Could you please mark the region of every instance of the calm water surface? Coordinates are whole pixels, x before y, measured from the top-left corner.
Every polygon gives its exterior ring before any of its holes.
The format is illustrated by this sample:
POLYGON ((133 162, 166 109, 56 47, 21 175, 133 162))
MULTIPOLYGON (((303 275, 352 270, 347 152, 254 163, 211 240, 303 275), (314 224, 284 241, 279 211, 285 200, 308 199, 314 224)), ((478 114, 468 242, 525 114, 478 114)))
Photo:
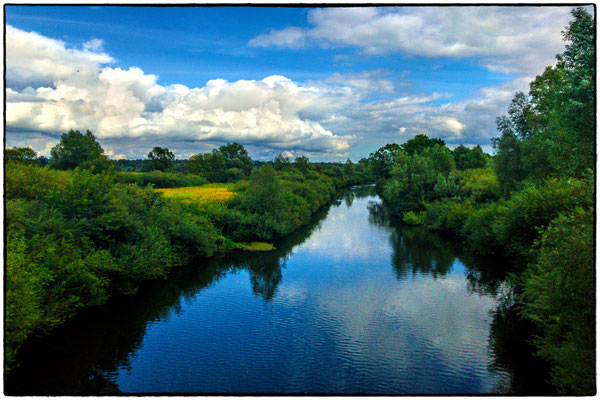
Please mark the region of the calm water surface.
POLYGON ((184 393, 358 393, 411 394, 545 392, 543 381, 520 371, 517 352, 531 352, 521 344, 511 342, 511 290, 504 277, 493 273, 499 267, 460 253, 461 244, 420 229, 390 223, 372 186, 348 190, 339 201, 315 217, 311 224, 295 235, 276 243, 277 250, 269 253, 237 253, 188 266, 171 275, 167 280, 146 285, 139 295, 115 299, 103 309, 90 311, 65 325, 50 337, 33 341, 23 348, 19 367, 5 379, 7 394, 66 394, 179 392, 184 393))

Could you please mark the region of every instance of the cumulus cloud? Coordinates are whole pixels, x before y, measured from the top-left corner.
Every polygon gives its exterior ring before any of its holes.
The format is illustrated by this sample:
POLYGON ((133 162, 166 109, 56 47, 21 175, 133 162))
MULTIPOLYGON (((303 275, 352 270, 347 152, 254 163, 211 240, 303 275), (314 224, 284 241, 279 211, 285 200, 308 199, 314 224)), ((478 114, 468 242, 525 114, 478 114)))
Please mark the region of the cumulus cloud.
POLYGON ((34 32, 24 32, 7 24, 6 29, 6 84, 13 89, 22 89, 28 86, 34 87, 51 86, 58 80, 66 79, 77 73, 81 75, 92 75, 97 73, 101 65, 114 61, 112 57, 95 49, 89 48, 80 50, 67 48, 64 42, 46 37, 34 32))
POLYGON ((315 107, 324 94, 318 87, 304 87, 282 76, 272 76, 259 80, 244 80, 229 82, 222 79, 210 80, 204 87, 190 88, 183 85, 160 86, 157 82, 157 76, 145 73, 137 67, 124 69, 107 66, 114 59, 99 51, 103 43, 97 39, 86 42, 83 50, 68 49, 63 42, 47 38, 33 32, 27 32, 7 26, 7 130, 55 134, 71 129, 91 129, 99 139, 130 138, 145 140, 152 137, 183 141, 188 143, 236 141, 278 150, 295 150, 340 157, 346 155, 352 138, 338 136, 326 129, 317 121, 300 117, 301 112, 315 107))
POLYGON ((309 29, 290 27, 260 35, 250 40, 249 45, 256 47, 275 46, 293 48, 303 47, 312 43, 327 47, 354 47, 369 55, 379 55, 397 52, 402 52, 410 55, 430 57, 478 57, 482 65, 493 71, 518 74, 525 73, 541 73, 545 65, 553 63, 553 56, 563 48, 561 29, 568 23, 571 7, 506 7, 475 6, 471 7, 345 8, 312 9, 308 15, 309 29))
MULTIPOLYGON (((35 150, 46 154, 62 132, 72 129, 90 129, 113 157, 142 158, 156 145, 167 146, 180 157, 207 151, 228 141, 236 141, 245 145, 254 157, 269 159, 282 152, 288 156, 309 155, 313 160, 352 157, 355 161, 387 143, 401 143, 420 133, 442 138, 450 145, 489 145, 489 139, 496 135, 495 118, 504 113, 516 90, 525 90, 534 73, 526 74, 533 67, 525 65, 513 80, 499 85, 480 88, 467 99, 452 102, 452 93, 413 93, 404 73, 376 70, 342 74, 335 72, 318 81, 296 82, 286 77, 275 75, 259 80, 228 81, 216 78, 199 87, 158 84, 158 77, 135 67, 125 69, 112 66, 114 59, 103 51, 103 40, 94 38, 73 49, 63 42, 8 26, 6 30, 6 110, 7 144, 16 146, 31 145, 35 150)), ((537 57, 538 52, 518 56, 523 47, 533 46, 539 34, 548 43, 540 45, 546 58, 559 50, 547 50, 560 41, 560 30, 568 17, 567 8, 509 8, 473 7, 438 8, 403 8, 354 8, 313 10, 308 14, 312 29, 287 31, 288 40, 300 31, 306 41, 319 39, 325 45, 354 44, 366 52, 404 51, 431 56, 479 55, 489 66, 509 67, 525 57, 537 57), (402 36, 396 18, 415 29, 408 39, 402 36), (529 20, 535 21, 532 34, 522 33, 529 20), (509 15, 516 16, 507 32, 502 25, 509 22, 509 15), (510 48, 506 37, 511 37, 518 43, 510 48), (558 22, 542 20, 541 16, 558 18, 558 22), (325 40, 327 30, 339 32, 325 40), (461 21, 461 27, 450 25, 450 20, 461 21), (497 32, 499 39, 482 32, 497 32), (477 24, 481 38, 475 37, 477 24), (503 59, 497 52, 504 47, 503 59), (378 21, 388 22, 380 27, 378 21)), ((284 45, 282 40, 268 33, 273 41, 256 38, 254 45, 284 45)), ((298 45, 308 43, 294 39, 298 45)))

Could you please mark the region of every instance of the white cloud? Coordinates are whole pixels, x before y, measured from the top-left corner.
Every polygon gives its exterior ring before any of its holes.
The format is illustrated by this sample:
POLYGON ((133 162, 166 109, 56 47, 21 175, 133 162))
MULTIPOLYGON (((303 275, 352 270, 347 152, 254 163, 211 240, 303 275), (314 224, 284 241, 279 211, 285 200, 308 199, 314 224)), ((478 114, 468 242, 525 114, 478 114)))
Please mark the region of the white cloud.
POLYGON ((554 55, 563 49, 561 30, 569 21, 571 7, 493 7, 489 6, 455 7, 366 8, 328 8, 310 10, 307 21, 311 24, 310 30, 291 27, 257 36, 250 41, 248 45, 265 47, 274 46, 296 48, 313 43, 326 47, 357 47, 366 55, 379 55, 397 52, 426 57, 479 57, 482 65, 491 70, 515 74, 543 72, 545 66, 554 62, 554 55))
POLYGON ((249 41, 249 45, 255 47, 281 46, 285 47, 296 48, 302 47, 305 43, 305 32, 298 28, 290 27, 277 31, 272 31, 267 34, 261 35, 249 41))
MULTIPOLYGON (((154 145, 168 146, 179 157, 207 151, 228 141, 237 141, 248 147, 252 155, 271 159, 281 152, 295 156, 304 154, 316 160, 351 156, 355 161, 387 143, 405 141, 420 133, 442 138, 451 146, 459 144, 489 145, 489 139, 496 135, 495 119, 505 111, 516 90, 525 90, 534 73, 527 73, 534 67, 525 66, 514 80, 499 85, 480 88, 465 100, 453 101, 450 93, 412 93, 405 74, 379 70, 343 74, 334 72, 320 81, 296 82, 278 74, 259 80, 241 80, 230 82, 219 78, 208 81, 204 87, 189 87, 177 84, 168 86, 158 85, 158 77, 135 67, 124 69, 111 66, 113 58, 102 51, 102 39, 93 39, 82 45, 82 50, 69 48, 63 42, 7 26, 7 78, 6 103, 7 142, 11 145, 31 144, 36 151, 48 152, 47 142, 56 143, 59 134, 69 129, 92 130, 106 150, 130 158, 143 158, 154 145)), ((567 8, 547 7, 541 9, 475 7, 387 9, 360 8, 314 10, 308 14, 313 28, 302 33, 307 38, 319 38, 328 29, 339 34, 323 44, 355 43, 367 53, 370 47, 397 51, 418 45, 404 42, 421 42, 422 53, 433 56, 451 56, 467 53, 467 47, 490 65, 509 68, 524 57, 537 58, 541 51, 546 58, 558 51, 547 49, 560 41, 560 29, 566 24, 567 8), (551 26, 554 33, 544 38, 549 42, 527 55, 521 54, 523 47, 533 46, 541 26, 551 26), (399 18, 423 35, 412 33, 409 40, 399 36, 393 21, 399 18), (516 18, 505 36, 520 42, 511 47, 505 37, 492 40, 490 32, 497 32, 501 37, 511 14, 516 18), (464 31, 446 21, 453 18, 469 19, 464 31), (530 34, 523 33, 528 23, 536 25, 530 34), (559 22, 541 20, 541 16, 558 18, 559 22), (480 38, 475 36, 476 27, 484 31, 480 38), (360 26, 362 34, 357 36, 352 28, 360 26), (376 21, 387 22, 387 28, 380 27, 376 21), (502 47, 504 61, 497 55, 502 47), (461 48, 453 43, 467 43, 461 48)))
POLYGON ((162 86, 157 84, 157 77, 132 66, 126 70, 103 65, 113 60, 108 56, 90 51, 102 47, 96 39, 86 43, 84 51, 66 49, 65 43, 7 26, 7 33, 7 130, 28 131, 54 134, 71 129, 90 129, 99 139, 120 138, 173 138, 189 142, 200 141, 222 142, 235 140, 247 144, 256 144, 277 150, 295 150, 341 157, 347 155, 351 138, 338 137, 314 120, 300 117, 301 111, 317 107, 323 91, 316 87, 304 87, 282 76, 271 76, 259 81, 245 80, 230 82, 220 79, 210 80, 204 87, 190 88, 182 85, 162 86))
POLYGON ((84 43, 83 46, 84 50, 92 51, 96 50, 100 50, 103 48, 104 42, 104 41, 100 39, 94 38, 84 43))
POLYGON ((55 81, 69 78, 75 74, 89 76, 97 73, 101 65, 115 61, 109 55, 89 49, 79 50, 67 48, 64 42, 46 37, 34 32, 24 32, 7 24, 6 29, 6 78, 7 86, 15 89, 30 86, 52 86, 55 81))

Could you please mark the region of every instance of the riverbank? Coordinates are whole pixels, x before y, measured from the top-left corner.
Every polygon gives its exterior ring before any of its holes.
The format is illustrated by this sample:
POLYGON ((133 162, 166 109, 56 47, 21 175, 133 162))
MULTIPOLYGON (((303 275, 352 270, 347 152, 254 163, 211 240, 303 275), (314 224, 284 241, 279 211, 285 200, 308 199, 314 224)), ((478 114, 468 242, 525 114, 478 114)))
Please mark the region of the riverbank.
POLYGON ((547 394, 533 372, 540 369, 523 361, 523 347, 518 347, 511 332, 511 315, 502 305, 507 294, 507 280, 489 260, 470 257, 457 242, 422 229, 397 224, 369 205, 380 202, 370 185, 343 191, 329 205, 321 208, 306 224, 289 235, 275 240, 275 251, 260 253, 232 252, 203 259, 173 270, 166 279, 144 283, 137 296, 116 296, 105 306, 87 310, 45 338, 30 342, 21 355, 21 366, 8 376, 6 393, 42 395, 184 393, 194 394, 263 393, 411 394, 428 393, 486 393, 547 394))
POLYGON ((249 180, 236 183, 237 195, 226 203, 211 203, 200 206, 167 198, 147 187, 118 183, 113 173, 94 174, 88 171, 58 171, 17 163, 8 163, 6 167, 7 279, 5 345, 5 369, 9 368, 20 345, 31 335, 44 335, 75 315, 80 309, 104 304, 113 293, 134 294, 142 281, 165 277, 170 270, 194 259, 228 251, 241 242, 267 242, 287 234, 306 223, 317 210, 333 199, 337 190, 357 180, 350 176, 331 177, 313 170, 299 171, 293 168, 278 172, 268 166, 254 170, 249 180))

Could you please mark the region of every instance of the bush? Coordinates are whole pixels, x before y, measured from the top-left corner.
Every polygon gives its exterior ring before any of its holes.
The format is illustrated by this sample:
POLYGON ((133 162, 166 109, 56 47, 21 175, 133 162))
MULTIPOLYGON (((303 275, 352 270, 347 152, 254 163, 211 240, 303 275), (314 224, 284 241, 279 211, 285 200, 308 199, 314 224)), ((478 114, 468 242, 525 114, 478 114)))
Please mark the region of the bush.
POLYGON ((156 188, 170 188, 196 186, 200 186, 208 183, 207 179, 201 176, 192 174, 187 174, 172 172, 152 171, 150 172, 122 172, 117 175, 116 181, 120 183, 131 183, 140 186, 146 186, 150 185, 156 188))
POLYGON ((512 197, 505 203, 506 211, 500 214, 493 224, 493 229, 499 240, 506 248, 510 255, 527 256, 534 241, 539 235, 538 228, 545 228, 552 220, 565 211, 572 210, 577 206, 588 207, 593 204, 593 186, 590 181, 574 179, 563 179, 550 179, 541 185, 535 186, 531 185, 520 191, 513 193, 512 197))
POLYGON ((501 190, 498 180, 492 168, 487 168, 483 169, 470 169, 460 172, 460 185, 464 193, 476 202, 486 202, 495 201, 500 198, 501 190))
POLYGON ((554 384, 564 393, 580 395, 592 395, 596 393, 595 382, 595 318, 594 245, 594 212, 592 208, 585 209, 578 207, 574 211, 562 214, 552 221, 536 243, 538 250, 537 261, 528 266, 521 279, 522 286, 523 313, 540 327, 541 335, 536 341, 541 356, 553 365, 552 374, 554 384))
POLYGON ((461 235, 466 239, 466 243, 472 251, 478 254, 495 254, 500 252, 501 247, 497 236, 493 230, 493 225, 497 218, 506 211, 506 207, 501 203, 491 203, 485 205, 478 209, 474 210, 472 214, 468 216, 461 230, 461 235))
POLYGON ((455 199, 445 199, 431 203, 427 203, 423 214, 424 220, 424 224, 431 229, 443 231, 449 231, 455 233, 459 233, 468 216, 472 214, 475 209, 469 200, 463 201, 455 199))

